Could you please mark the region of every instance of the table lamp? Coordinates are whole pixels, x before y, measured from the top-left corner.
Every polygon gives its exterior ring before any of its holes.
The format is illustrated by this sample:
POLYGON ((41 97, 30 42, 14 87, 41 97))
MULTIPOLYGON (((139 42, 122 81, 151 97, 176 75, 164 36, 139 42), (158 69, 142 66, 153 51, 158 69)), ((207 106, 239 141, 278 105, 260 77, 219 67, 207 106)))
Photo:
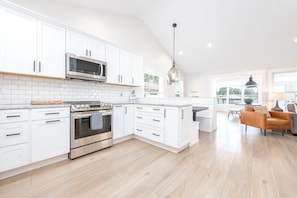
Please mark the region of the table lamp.
POLYGON ((270 96, 271 100, 277 101, 276 102, 275 107, 274 107, 270 110, 275 111, 281 111, 282 113, 283 109, 280 108, 278 102, 278 100, 284 100, 285 98, 285 93, 283 92, 273 92, 273 94, 272 92, 270 96))

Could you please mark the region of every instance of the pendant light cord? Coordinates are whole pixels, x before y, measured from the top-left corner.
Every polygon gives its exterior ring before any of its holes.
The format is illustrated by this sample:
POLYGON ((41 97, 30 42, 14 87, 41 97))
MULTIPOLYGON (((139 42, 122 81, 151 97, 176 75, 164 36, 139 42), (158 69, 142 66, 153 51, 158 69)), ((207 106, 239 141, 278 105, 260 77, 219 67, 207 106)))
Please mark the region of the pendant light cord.
POLYGON ((172 26, 173 26, 173 67, 175 67, 175 29, 177 26, 176 22, 175 24, 174 22, 172 26))

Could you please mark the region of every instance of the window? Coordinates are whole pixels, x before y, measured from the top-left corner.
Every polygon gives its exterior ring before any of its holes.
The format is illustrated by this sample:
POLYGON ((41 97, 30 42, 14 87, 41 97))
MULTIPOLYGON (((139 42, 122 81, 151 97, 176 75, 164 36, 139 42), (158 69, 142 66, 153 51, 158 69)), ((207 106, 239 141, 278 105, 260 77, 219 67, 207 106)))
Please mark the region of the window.
POLYGON ((161 95, 161 84, 162 78, 156 75, 144 73, 144 89, 145 97, 160 97, 161 95))
POLYGON ((254 88, 247 88, 243 85, 248 81, 249 76, 247 75, 239 75, 230 79, 229 75, 228 77, 222 77, 215 79, 213 79, 213 86, 215 89, 215 95, 217 99, 217 104, 234 104, 245 103, 243 99, 248 99, 246 98, 252 99, 252 103, 260 103, 261 99, 261 93, 258 93, 259 86, 261 86, 261 77, 262 76, 258 75, 253 76, 254 81, 256 81, 258 85, 258 87, 254 88))
POLYGON ((284 72, 280 73, 274 73, 273 76, 273 92, 285 92, 285 100, 279 101, 279 105, 282 109, 286 109, 286 102, 290 102, 295 103, 297 102, 297 82, 296 75, 297 77, 297 72, 284 72))

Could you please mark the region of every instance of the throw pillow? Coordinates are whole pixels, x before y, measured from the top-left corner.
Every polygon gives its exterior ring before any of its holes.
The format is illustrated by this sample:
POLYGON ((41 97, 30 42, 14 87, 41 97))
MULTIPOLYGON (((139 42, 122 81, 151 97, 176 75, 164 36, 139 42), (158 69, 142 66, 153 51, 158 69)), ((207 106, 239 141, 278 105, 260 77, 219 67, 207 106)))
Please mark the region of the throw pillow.
POLYGON ((295 102, 294 105, 294 112, 297 113, 297 106, 295 102))
POLYGON ((265 106, 254 106, 255 113, 256 112, 258 112, 266 114, 269 119, 271 116, 268 111, 267 107, 265 106))

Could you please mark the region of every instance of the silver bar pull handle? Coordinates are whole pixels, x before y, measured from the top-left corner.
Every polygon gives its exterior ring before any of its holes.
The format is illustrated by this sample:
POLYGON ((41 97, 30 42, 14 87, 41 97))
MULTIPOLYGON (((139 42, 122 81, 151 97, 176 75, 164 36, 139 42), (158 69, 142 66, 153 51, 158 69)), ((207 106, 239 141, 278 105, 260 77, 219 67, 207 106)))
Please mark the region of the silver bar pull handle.
POLYGON ((127 107, 125 105, 125 114, 127 114, 127 107))
POLYGON ((123 82, 122 79, 122 74, 121 76, 121 81, 119 82, 123 82))
POLYGON ((164 118, 166 118, 166 109, 164 109, 164 118))
POLYGON ((120 80, 120 75, 118 75, 118 82, 122 82, 120 80))
POLYGON ((141 107, 137 107, 137 109, 144 109, 141 107))
POLYGON ((138 119, 142 119, 143 118, 139 116, 135 117, 138 119))
POLYGON ((41 62, 39 60, 39 72, 41 72, 41 62))
POLYGON ((6 118, 17 118, 22 116, 20 115, 9 115, 11 116, 6 116, 6 118))
POLYGON ((60 122, 60 120, 49 120, 51 121, 46 121, 46 123, 53 123, 60 122))
POLYGON ((161 109, 154 108, 153 110, 156 111, 160 111, 161 109))
POLYGON ((159 136, 158 137, 161 135, 155 133, 151 133, 155 136, 159 136))
POLYGON ((182 114, 181 119, 184 119, 184 110, 181 110, 182 114))
POLYGON ((137 131, 142 132, 142 130, 140 129, 136 129, 137 131))
POLYGON ((121 107, 122 107, 122 105, 115 105, 115 107, 118 107, 116 108, 121 107))
POLYGON ((36 65, 34 60, 33 62, 33 71, 34 73, 36 69, 36 65))
POLYGON ((86 48, 86 56, 88 56, 88 50, 86 48))
POLYGON ((57 112, 52 112, 54 113, 45 113, 45 115, 59 115, 61 113, 57 112))
POLYGON ((160 120, 154 119, 152 120, 155 122, 160 122, 160 120))
POLYGON ((8 137, 13 136, 17 136, 21 134, 22 133, 16 133, 12 134, 7 134, 6 136, 8 137))
POLYGON ((92 55, 91 50, 89 50, 89 55, 91 58, 92 55))

